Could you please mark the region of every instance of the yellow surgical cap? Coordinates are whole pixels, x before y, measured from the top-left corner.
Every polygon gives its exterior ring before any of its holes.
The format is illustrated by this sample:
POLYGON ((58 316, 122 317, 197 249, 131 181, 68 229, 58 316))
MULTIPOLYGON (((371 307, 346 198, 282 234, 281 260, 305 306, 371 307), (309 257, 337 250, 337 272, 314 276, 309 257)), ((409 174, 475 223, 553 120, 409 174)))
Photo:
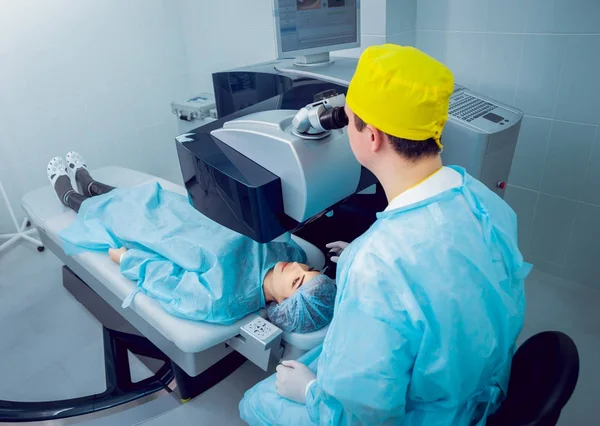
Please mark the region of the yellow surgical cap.
POLYGON ((368 47, 360 58, 356 72, 350 84, 347 96, 347 103, 351 110, 365 122, 390 135, 415 141, 424 141, 433 137, 441 148, 441 133, 448 118, 449 100, 454 88, 454 81, 452 73, 446 66, 415 48, 390 44, 368 47))

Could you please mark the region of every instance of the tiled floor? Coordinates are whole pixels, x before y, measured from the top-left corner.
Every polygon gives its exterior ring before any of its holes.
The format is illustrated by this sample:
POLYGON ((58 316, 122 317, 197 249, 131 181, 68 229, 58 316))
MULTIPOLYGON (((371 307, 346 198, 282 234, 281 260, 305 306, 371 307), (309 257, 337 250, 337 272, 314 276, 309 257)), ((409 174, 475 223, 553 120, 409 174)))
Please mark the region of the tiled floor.
MULTIPOLYGON (((104 387, 103 375, 101 327, 91 315, 63 289, 61 283, 60 262, 50 253, 38 253, 34 247, 22 244, 7 252, 0 254, 0 387, 0 399, 25 400, 54 399, 79 396, 102 391, 104 387)), ((527 283, 528 309, 521 341, 537 332, 545 330, 560 330, 570 335, 578 345, 581 361, 581 374, 576 392, 564 411, 559 425, 580 426, 597 425, 595 410, 600 401, 596 385, 600 382, 600 364, 597 357, 600 352, 600 293, 534 270, 527 283)), ((198 398, 170 412, 146 422, 147 426, 222 424, 233 425, 240 424, 237 406, 244 391, 263 377, 264 372, 247 363, 229 378, 198 398)), ((147 374, 145 368, 137 362, 133 369, 135 376, 147 374)))
MULTIPOLYGON (((21 244, 6 252, 0 253, 0 361, 0 400, 37 401, 70 398, 102 392, 105 388, 103 358, 102 327, 62 286, 61 275, 62 263, 50 252, 38 253, 33 245, 21 244)), ((135 357, 132 362, 133 379, 146 377, 148 371, 135 357)))
POLYGON ((574 340, 578 348, 580 359, 580 372, 578 384, 572 399, 564 409, 559 425, 564 426, 590 426, 599 424, 596 413, 600 400, 598 385, 600 381, 600 292, 534 270, 527 283, 527 310, 525 324, 520 341, 536 333, 547 330, 555 330, 565 332, 574 340))
POLYGON ((248 361, 227 379, 195 399, 166 414, 144 423, 143 426, 160 426, 185 425, 196 426, 213 425, 242 426, 246 424, 239 418, 238 405, 243 396, 244 392, 267 376, 263 371, 248 361))

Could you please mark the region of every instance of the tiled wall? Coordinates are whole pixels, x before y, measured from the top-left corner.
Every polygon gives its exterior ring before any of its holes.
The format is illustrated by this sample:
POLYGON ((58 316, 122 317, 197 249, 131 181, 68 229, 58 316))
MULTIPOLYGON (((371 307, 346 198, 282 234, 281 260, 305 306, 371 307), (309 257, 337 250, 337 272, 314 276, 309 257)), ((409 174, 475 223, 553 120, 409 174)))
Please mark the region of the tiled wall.
POLYGON ((360 48, 337 52, 335 53, 344 56, 358 57, 369 46, 387 43, 393 43, 403 45, 415 46, 416 30, 417 6, 417 0, 361 0, 361 27, 362 39, 360 48))
POLYGON ((597 258, 600 254, 600 92, 600 2, 593 0, 418 0, 416 45, 448 65, 454 71, 457 82, 524 110, 525 116, 511 174, 506 199, 518 213, 520 245, 527 258, 540 269, 600 289, 597 258))
POLYGON ((416 40, 417 0, 388 0, 386 10, 386 42, 402 45, 406 45, 415 46, 416 40))
MULTIPOLYGON (((46 166, 51 157, 64 154, 69 150, 78 150, 86 157, 91 168, 120 164, 176 180, 179 171, 173 140, 176 122, 169 108, 170 101, 189 93, 178 2, 169 0, 51 0, 5 0, 0 2, 0 177, 7 191, 10 203, 21 215, 20 198, 27 192, 47 183, 46 166)), ((0 198, 0 233, 13 231, 4 203, 0 198)))

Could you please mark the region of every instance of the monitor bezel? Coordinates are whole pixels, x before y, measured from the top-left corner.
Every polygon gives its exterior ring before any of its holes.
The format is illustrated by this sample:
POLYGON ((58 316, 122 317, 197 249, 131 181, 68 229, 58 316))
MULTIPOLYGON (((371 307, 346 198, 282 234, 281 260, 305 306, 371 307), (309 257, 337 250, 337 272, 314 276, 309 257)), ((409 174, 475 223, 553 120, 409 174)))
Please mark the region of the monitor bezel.
POLYGON ((349 49, 358 48, 361 46, 361 13, 360 15, 361 4, 361 0, 355 0, 356 14, 356 32, 357 36, 355 42, 317 47, 313 48, 288 51, 283 53, 282 48, 278 3, 279 0, 272 0, 274 25, 275 31, 275 39, 277 55, 277 59, 291 59, 304 56, 314 55, 349 49))

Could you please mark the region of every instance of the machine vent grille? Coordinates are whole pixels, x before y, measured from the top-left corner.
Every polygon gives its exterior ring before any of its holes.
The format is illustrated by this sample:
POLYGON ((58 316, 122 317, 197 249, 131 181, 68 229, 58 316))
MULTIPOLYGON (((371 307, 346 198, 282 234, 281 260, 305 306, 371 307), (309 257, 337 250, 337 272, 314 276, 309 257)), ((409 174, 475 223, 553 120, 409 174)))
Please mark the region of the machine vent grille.
POLYGON ((470 122, 482 116, 496 108, 496 105, 487 102, 475 97, 463 93, 458 96, 452 98, 449 113, 453 117, 458 118, 467 122, 470 122))

